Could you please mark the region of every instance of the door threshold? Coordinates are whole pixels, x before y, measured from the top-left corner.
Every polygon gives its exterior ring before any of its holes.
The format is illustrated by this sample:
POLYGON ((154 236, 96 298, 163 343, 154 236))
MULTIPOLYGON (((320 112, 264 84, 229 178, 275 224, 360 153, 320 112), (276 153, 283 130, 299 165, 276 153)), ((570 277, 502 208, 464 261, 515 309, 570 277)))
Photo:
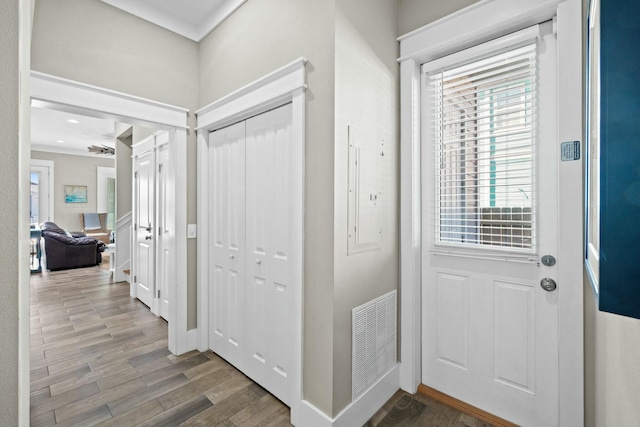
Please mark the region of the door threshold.
POLYGON ((455 398, 423 384, 418 385, 418 393, 424 395, 474 417, 480 420, 490 424, 496 427, 518 427, 518 425, 503 419, 455 398))

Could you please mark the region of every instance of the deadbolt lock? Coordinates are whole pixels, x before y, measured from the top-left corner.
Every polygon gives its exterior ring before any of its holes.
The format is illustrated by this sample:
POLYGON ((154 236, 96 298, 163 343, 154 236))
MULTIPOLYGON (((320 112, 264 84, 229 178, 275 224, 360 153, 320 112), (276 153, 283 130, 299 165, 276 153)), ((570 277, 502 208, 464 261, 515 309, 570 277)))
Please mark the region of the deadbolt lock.
POLYGON ((556 260, 554 256, 550 255, 543 255, 541 259, 542 264, 550 267, 555 265, 556 264, 556 260))

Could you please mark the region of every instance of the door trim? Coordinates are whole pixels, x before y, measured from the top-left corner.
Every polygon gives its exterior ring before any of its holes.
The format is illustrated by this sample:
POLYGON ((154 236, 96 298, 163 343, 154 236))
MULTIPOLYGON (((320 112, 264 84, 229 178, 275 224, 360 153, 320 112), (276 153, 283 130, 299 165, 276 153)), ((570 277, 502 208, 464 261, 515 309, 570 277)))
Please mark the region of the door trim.
POLYGON ((203 351, 208 350, 208 268, 208 223, 202 219, 208 218, 208 185, 209 181, 207 159, 208 136, 210 132, 288 103, 292 103, 292 139, 299 142, 292 145, 293 157, 299 159, 298 163, 292 166, 293 182, 296 186, 292 199, 296 201, 293 206, 292 225, 296 247, 292 248, 292 270, 300 285, 295 289, 293 315, 293 372, 297 377, 293 382, 291 406, 291 423, 300 426, 300 410, 302 402, 303 289, 304 285, 303 263, 304 257, 304 194, 305 172, 306 75, 305 68, 307 58, 300 58, 287 65, 197 111, 197 168, 198 174, 197 191, 198 203, 197 216, 201 219, 199 224, 197 281, 198 285, 198 350, 203 351))
MULTIPOLYGON (((420 64, 544 21, 554 19, 558 38, 558 94, 558 141, 582 140, 582 79, 577 77, 582 76, 582 6, 580 0, 483 0, 475 4, 399 38, 401 75, 400 92, 401 122, 401 221, 400 226, 401 244, 401 342, 400 387, 415 394, 421 381, 421 259, 422 255, 420 157, 421 125, 421 105, 420 64)), ((564 284, 559 295, 559 424, 563 426, 582 426, 584 421, 584 379, 582 225, 582 191, 571 192, 570 188, 582 189, 582 162, 564 162, 559 169, 559 179, 563 184, 559 196, 560 222, 558 258, 563 260, 558 266, 559 283, 564 284)))
POLYGON ((48 186, 47 190, 48 194, 48 200, 47 205, 48 213, 48 217, 46 221, 54 222, 54 204, 55 198, 54 191, 55 187, 54 182, 55 172, 54 168, 55 166, 54 161, 50 160, 30 159, 30 166, 33 167, 33 166, 47 168, 48 172, 48 186))
POLYGON ((105 118, 132 124, 167 130, 176 133, 171 143, 170 153, 175 163, 175 202, 174 211, 175 225, 175 285, 172 289, 171 301, 175 301, 175 313, 168 325, 168 347, 171 352, 179 355, 190 350, 188 341, 187 318, 188 313, 187 300, 187 219, 186 215, 187 197, 187 164, 186 155, 189 109, 170 105, 147 99, 34 71, 30 73, 30 87, 31 105, 46 108, 100 118, 105 118))

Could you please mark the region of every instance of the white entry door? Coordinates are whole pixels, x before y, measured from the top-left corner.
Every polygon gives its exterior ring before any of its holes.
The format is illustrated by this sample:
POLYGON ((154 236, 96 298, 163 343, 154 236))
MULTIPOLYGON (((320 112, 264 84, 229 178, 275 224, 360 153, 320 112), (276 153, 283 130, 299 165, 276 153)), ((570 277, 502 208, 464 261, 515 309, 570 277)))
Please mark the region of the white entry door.
POLYGON ((155 222, 155 180, 154 176, 155 154, 153 150, 149 150, 135 157, 134 162, 134 246, 134 261, 133 268, 134 276, 135 296, 146 305, 153 309, 153 304, 155 289, 155 242, 153 229, 155 222))
POLYGON ((551 427, 558 426, 558 297, 562 283, 554 290, 541 288, 541 280, 557 278, 557 266, 546 255, 557 257, 559 145, 556 118, 556 42, 548 24, 540 25, 541 40, 491 53, 490 43, 423 66, 424 119, 422 174, 423 178, 422 377, 423 384, 518 425, 551 427))

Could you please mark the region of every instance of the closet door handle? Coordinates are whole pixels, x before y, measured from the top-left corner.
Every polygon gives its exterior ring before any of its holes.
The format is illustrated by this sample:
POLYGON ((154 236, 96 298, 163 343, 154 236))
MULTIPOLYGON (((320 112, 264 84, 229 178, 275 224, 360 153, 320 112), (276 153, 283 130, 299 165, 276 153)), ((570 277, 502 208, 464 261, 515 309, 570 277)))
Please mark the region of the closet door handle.
POLYGON ((235 255, 234 254, 230 254, 229 256, 231 260, 232 258, 232 260, 235 259, 235 255))
POLYGON ((259 259, 257 259, 256 262, 257 265, 260 265, 261 264, 261 260, 259 259))

